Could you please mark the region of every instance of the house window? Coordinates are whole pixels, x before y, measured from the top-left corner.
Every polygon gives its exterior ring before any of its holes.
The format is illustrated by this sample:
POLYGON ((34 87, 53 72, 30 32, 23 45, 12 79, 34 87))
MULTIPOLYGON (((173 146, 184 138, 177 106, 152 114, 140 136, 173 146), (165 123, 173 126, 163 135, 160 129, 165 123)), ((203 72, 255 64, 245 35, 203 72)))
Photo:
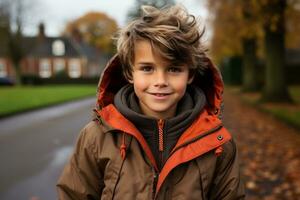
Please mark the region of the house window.
POLYGON ((59 73, 65 70, 65 60, 63 59, 55 59, 54 62, 54 71, 55 73, 59 73))
POLYGON ((0 77, 6 77, 7 75, 7 73, 6 64, 4 60, 0 60, 0 77))
POLYGON ((80 59, 70 59, 69 64, 69 76, 72 78, 77 78, 81 76, 81 70, 80 59))
POLYGON ((51 69, 50 60, 48 59, 41 59, 39 63, 39 75, 43 78, 49 78, 51 75, 51 69))
POLYGON ((55 40, 52 45, 52 51, 53 55, 58 56, 63 56, 65 53, 65 45, 63 41, 61 40, 55 40))

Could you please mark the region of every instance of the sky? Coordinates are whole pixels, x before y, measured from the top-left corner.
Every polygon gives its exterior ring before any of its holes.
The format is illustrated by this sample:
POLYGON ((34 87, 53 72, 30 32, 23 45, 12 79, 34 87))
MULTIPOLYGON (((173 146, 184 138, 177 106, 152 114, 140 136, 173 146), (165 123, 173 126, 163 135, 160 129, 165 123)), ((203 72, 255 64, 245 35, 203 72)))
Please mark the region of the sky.
MULTIPOLYGON (((37 28, 39 23, 42 22, 45 24, 45 31, 48 36, 58 36, 63 30, 67 22, 74 20, 88 12, 93 11, 97 11, 106 13, 110 17, 115 19, 120 27, 125 25, 126 16, 128 11, 134 4, 136 0, 29 0, 27 1, 34 2, 30 7, 29 17, 27 18, 26 25, 24 31, 26 35, 33 35, 37 34, 38 28, 37 28)), ((192 14, 201 19, 206 20, 208 13, 203 4, 204 0, 177 0, 176 2, 183 4, 188 10, 192 14)))

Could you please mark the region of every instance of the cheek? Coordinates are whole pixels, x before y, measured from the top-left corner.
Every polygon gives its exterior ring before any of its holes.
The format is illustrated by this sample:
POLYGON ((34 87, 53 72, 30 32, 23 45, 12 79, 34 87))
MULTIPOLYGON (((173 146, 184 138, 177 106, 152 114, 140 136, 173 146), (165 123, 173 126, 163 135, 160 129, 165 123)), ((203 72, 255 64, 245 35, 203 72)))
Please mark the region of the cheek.
POLYGON ((142 78, 133 78, 133 79, 132 83, 136 91, 137 90, 142 91, 146 89, 147 89, 148 85, 148 81, 147 83, 146 79, 142 78))
POLYGON ((185 84, 178 84, 176 88, 177 91, 182 97, 185 93, 187 85, 185 84))
POLYGON ((188 79, 189 78, 185 77, 179 80, 173 81, 172 86, 173 84, 173 87, 176 91, 182 95, 184 94, 188 83, 188 79))

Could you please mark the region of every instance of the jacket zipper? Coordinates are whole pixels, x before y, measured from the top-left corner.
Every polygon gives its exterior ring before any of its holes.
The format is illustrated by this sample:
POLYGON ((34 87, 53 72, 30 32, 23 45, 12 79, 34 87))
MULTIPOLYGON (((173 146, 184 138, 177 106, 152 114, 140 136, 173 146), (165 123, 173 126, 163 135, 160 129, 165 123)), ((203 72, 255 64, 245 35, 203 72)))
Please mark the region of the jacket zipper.
POLYGON ((164 125, 164 121, 163 119, 159 119, 158 122, 158 129, 159 145, 159 169, 163 168, 162 167, 163 158, 164 144, 164 136, 163 131, 164 125))
POLYGON ((152 194, 152 199, 154 200, 155 198, 156 188, 158 180, 159 172, 158 174, 154 168, 153 169, 153 179, 152 194))
MULTIPOLYGON (((158 143, 159 151, 159 156, 158 165, 159 171, 162 167, 163 158, 164 142, 164 134, 163 136, 164 121, 163 119, 159 119, 157 122, 158 128, 158 137, 159 145, 158 143)), ((156 189, 159 176, 159 174, 154 168, 153 171, 154 175, 153 188, 153 192, 152 196, 153 200, 155 199, 156 189)))

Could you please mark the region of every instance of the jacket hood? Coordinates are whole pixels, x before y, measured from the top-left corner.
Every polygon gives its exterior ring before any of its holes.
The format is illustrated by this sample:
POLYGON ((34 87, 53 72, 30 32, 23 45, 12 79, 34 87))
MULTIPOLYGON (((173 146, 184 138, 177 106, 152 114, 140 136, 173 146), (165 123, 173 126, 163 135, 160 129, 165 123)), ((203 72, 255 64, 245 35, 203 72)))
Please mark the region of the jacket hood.
MULTIPOLYGON (((125 85, 128 84, 122 73, 122 66, 119 59, 117 53, 108 63, 104 69, 102 73, 98 84, 97 93, 97 98, 96 109, 100 110, 104 107, 112 103, 113 103, 115 94, 125 85)), ((222 103, 223 99, 222 97, 224 86, 221 75, 219 71, 212 63, 210 59, 206 57, 207 68, 201 74, 196 72, 194 79, 192 83, 193 84, 201 88, 204 92, 206 96, 208 104, 209 109, 212 113, 218 115, 221 119, 222 109, 222 103)))
MULTIPOLYGON (((182 134, 177 142, 165 164, 159 174, 157 183, 155 197, 157 195, 164 181, 171 170, 182 163, 187 162, 200 156, 214 149, 216 155, 220 155, 223 150, 222 145, 229 141, 231 137, 230 133, 224 128, 220 119, 222 112, 222 106, 223 82, 218 69, 213 65, 211 61, 207 58, 206 62, 208 66, 203 73, 196 74, 192 83, 202 89, 206 96, 207 103, 202 112, 191 125, 182 134)), ((98 86, 98 92, 97 107, 95 111, 100 118, 96 117, 100 122, 109 125, 116 130, 120 130, 122 134, 122 144, 120 147, 120 154, 124 161, 126 157, 127 146, 126 141, 126 135, 132 136, 139 142, 155 170, 159 171, 158 167, 150 148, 145 139, 133 124, 120 113, 113 104, 115 95, 122 87, 128 83, 122 75, 122 67, 119 59, 116 54, 109 62, 102 72, 98 86)))

